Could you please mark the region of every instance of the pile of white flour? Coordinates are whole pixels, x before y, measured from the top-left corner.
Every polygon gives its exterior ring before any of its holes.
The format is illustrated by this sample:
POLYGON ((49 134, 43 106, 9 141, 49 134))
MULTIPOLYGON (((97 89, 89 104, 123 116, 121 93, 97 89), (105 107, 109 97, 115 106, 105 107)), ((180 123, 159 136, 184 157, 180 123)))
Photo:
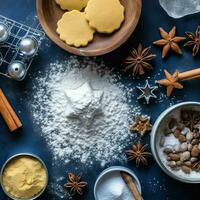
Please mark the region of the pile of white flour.
POLYGON ((124 159, 123 149, 133 141, 134 134, 129 132, 129 124, 133 114, 140 111, 137 107, 131 107, 127 104, 131 93, 124 85, 116 82, 116 75, 111 75, 110 71, 106 69, 104 63, 99 63, 94 59, 83 59, 79 61, 74 57, 70 57, 66 62, 58 63, 60 62, 51 63, 45 75, 39 75, 34 81, 34 95, 30 102, 34 121, 41 129, 41 134, 45 139, 53 153, 54 159, 62 160, 67 162, 73 160, 83 163, 87 165, 92 165, 94 161, 99 162, 103 165, 109 162, 124 159))

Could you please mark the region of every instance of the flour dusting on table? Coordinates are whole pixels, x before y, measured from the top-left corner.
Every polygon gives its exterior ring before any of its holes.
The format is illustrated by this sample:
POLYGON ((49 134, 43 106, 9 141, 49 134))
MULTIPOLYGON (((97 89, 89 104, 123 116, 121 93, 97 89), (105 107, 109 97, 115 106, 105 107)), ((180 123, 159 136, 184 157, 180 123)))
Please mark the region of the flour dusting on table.
POLYGON ((40 75, 35 79, 34 90, 34 95, 31 101, 32 112, 35 123, 41 128, 41 134, 45 139, 53 153, 54 159, 58 159, 66 161, 74 160, 88 165, 92 165, 94 161, 100 162, 102 166, 110 162, 118 160, 125 160, 123 149, 133 141, 134 135, 129 132, 129 121, 135 113, 139 112, 139 108, 135 105, 130 106, 126 103, 130 101, 131 92, 121 83, 117 83, 118 75, 111 75, 111 71, 105 68, 105 64, 94 59, 89 59, 85 58, 79 61, 74 57, 70 57, 66 62, 62 63, 57 62, 51 63, 45 75, 40 75))

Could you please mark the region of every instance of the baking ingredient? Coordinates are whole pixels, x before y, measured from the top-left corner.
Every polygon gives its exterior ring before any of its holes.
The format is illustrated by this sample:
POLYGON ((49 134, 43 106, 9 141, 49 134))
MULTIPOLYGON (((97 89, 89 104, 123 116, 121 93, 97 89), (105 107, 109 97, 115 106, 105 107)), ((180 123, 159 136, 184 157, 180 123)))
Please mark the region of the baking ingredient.
POLYGON ((29 104, 31 108, 35 126, 39 128, 37 132, 41 133, 53 154, 53 159, 57 165, 59 160, 66 162, 74 161, 79 163, 79 167, 88 165, 91 166, 95 162, 99 163, 103 166, 107 163, 119 160, 121 162, 126 160, 126 157, 121 153, 126 147, 132 143, 136 135, 129 132, 130 115, 131 116, 140 112, 140 107, 136 102, 129 105, 127 104, 133 96, 133 92, 130 88, 123 85, 120 76, 106 67, 105 64, 97 59, 88 58, 78 59, 75 57, 70 57, 64 62, 55 62, 50 65, 44 75, 38 74, 34 81, 33 93, 30 97, 29 104))
POLYGON ((175 53, 182 54, 182 52, 180 48, 177 43, 179 43, 185 40, 186 39, 185 37, 181 37, 175 36, 176 32, 176 27, 174 26, 168 34, 163 28, 159 28, 161 37, 163 38, 152 43, 155 45, 162 46, 163 46, 162 57, 163 58, 165 58, 168 54, 170 50, 173 50, 175 53))
POLYGON ((151 154, 152 153, 148 152, 147 147, 147 143, 146 145, 142 145, 139 141, 139 143, 133 144, 131 149, 127 151, 126 152, 128 157, 128 161, 130 161, 135 160, 137 168, 138 167, 140 166, 140 164, 147 165, 148 165, 147 156, 148 158, 151 154))
POLYGON ((115 172, 111 172, 103 176, 98 185, 97 190, 97 199, 100 200, 132 200, 134 199, 126 184, 122 178, 120 172, 116 171, 117 172, 113 171, 115 172))
POLYGON ((180 18, 185 16, 188 15, 196 13, 200 11, 200 0, 159 0, 160 4, 167 13, 170 16, 174 18, 180 18))
POLYGON ((7 192, 11 195, 16 198, 25 199, 29 199, 33 197, 39 193, 43 190, 46 184, 47 180, 47 176, 46 171, 44 167, 40 161, 30 156, 19 156, 9 161, 9 162, 6 166, 3 172, 3 186, 6 191, 7 192))
POLYGON ((191 40, 184 44, 186 45, 183 46, 190 46, 188 47, 192 46, 193 47, 192 51, 193 51, 192 55, 195 56, 199 53, 200 47, 200 26, 198 26, 196 30, 195 34, 191 32, 186 32, 187 37, 191 40))
POLYGON ((101 33, 111 33, 115 30, 119 29, 121 25, 121 24, 124 20, 124 8, 121 4, 119 0, 90 0, 88 3, 86 8, 85 9, 86 18, 89 22, 89 25, 96 30, 101 33))
POLYGON ((135 116, 134 117, 134 123, 130 126, 130 130, 136 132, 138 132, 142 137, 146 132, 151 131, 152 127, 151 123, 150 122, 150 117, 146 116, 143 116, 137 115, 135 116))
POLYGON ((64 186, 65 188, 70 189, 70 195, 73 196, 77 194, 79 195, 83 195, 83 189, 87 184, 87 183, 81 180, 81 176, 78 176, 72 173, 69 173, 68 175, 68 179, 69 179, 67 183, 64 186))
POLYGON ((174 88, 179 89, 183 89, 183 87, 181 83, 179 83, 179 79, 178 76, 179 72, 177 71, 174 72, 172 76, 167 70, 164 70, 165 75, 166 79, 161 80, 157 81, 156 82, 160 85, 166 86, 167 88, 167 96, 170 96, 174 88))
POLYGON ((83 9, 87 4, 88 0, 72 0, 74 1, 68 0, 55 0, 58 5, 60 5, 61 9, 66 10, 70 10, 68 11, 75 10, 79 10, 79 11, 83 9))
POLYGON ((74 11, 67 12, 63 14, 62 18, 58 21, 57 26, 57 32, 60 36, 60 39, 64 41, 69 45, 72 45, 76 47, 85 46, 91 41, 93 40, 93 35, 95 31, 90 27, 85 17, 85 16, 84 12, 76 11, 78 10, 72 10, 74 11))
POLYGON ((182 171, 187 174, 191 174, 193 170, 198 172, 200 170, 199 165, 200 154, 199 143, 200 143, 199 139, 200 137, 199 130, 195 130, 193 122, 194 119, 196 121, 195 125, 200 124, 200 112, 190 109, 191 110, 186 109, 182 109, 180 112, 180 120, 175 120, 178 122, 174 124, 174 127, 170 126, 171 130, 168 134, 165 134, 164 139, 164 145, 160 146, 164 153, 166 157, 166 164, 173 170, 177 170, 175 171, 182 170, 182 171), (166 149, 171 149, 171 151, 166 151, 166 149), (178 124, 180 123, 181 125, 178 124), (189 135, 190 137, 187 136, 189 135))
POLYGON ((137 49, 133 48, 130 53, 130 54, 126 59, 124 63, 125 63, 126 67, 125 66, 125 71, 131 70, 133 71, 133 75, 135 76, 139 75, 143 75, 145 73, 145 69, 153 69, 152 65, 149 63, 152 59, 156 57, 156 55, 150 53, 150 48, 143 48, 141 43, 138 47, 137 49))
POLYGON ((0 90, 0 113, 3 118, 5 121, 8 127, 11 132, 15 131, 23 126, 22 125, 22 124, 20 120, 10 104, 1 88, 0 90))
POLYGON ((156 99, 157 97, 154 93, 154 92, 157 88, 157 86, 150 86, 149 82, 148 81, 147 79, 146 82, 145 86, 137 86, 137 87, 142 93, 137 99, 139 100, 144 98, 145 99, 147 104, 151 103, 150 102, 150 100, 151 98, 156 99))

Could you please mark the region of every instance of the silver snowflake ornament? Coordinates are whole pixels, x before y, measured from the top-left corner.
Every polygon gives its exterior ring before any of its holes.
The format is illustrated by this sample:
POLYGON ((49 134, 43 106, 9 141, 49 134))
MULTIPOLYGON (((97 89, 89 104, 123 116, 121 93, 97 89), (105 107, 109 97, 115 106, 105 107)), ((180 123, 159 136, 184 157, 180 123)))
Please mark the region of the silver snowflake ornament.
POLYGON ((150 103, 150 99, 152 98, 156 99, 157 97, 154 93, 154 91, 159 87, 155 86, 150 86, 149 82, 148 81, 147 79, 146 82, 145 86, 141 87, 142 86, 137 86, 137 88, 143 93, 137 98, 138 100, 144 98, 146 101, 148 105, 150 103))

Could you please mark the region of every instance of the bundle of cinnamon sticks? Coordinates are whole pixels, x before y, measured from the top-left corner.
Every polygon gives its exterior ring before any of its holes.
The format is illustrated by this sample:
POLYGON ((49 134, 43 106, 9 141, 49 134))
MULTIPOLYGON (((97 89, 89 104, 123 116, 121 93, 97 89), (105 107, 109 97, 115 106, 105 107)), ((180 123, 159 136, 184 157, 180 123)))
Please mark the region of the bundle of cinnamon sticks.
POLYGON ((21 126, 22 128, 22 124, 20 120, 10 104, 3 92, 1 88, 0 90, 0 113, 7 125, 10 131, 11 132, 12 132, 20 128, 21 126))

